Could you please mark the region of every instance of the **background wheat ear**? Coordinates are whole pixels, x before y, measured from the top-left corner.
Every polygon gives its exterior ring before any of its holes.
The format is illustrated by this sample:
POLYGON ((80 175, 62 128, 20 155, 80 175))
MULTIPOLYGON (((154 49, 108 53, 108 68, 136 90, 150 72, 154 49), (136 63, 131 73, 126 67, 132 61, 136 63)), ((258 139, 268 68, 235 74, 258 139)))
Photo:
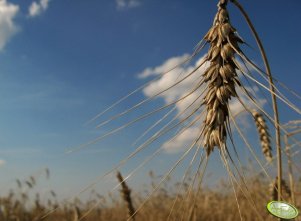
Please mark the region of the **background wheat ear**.
MULTIPOLYGON (((269 188, 272 200, 278 200, 278 178, 277 175, 275 179, 269 186, 269 188)), ((287 184, 286 185, 286 181, 282 179, 281 181, 282 195, 283 200, 289 199, 291 195, 291 191, 287 184)))
POLYGON ((135 211, 136 211, 133 205, 132 199, 131 196, 131 191, 123 178, 120 172, 118 171, 116 176, 117 178, 120 183, 121 187, 121 192, 120 190, 123 199, 127 206, 128 212, 128 218, 132 220, 133 221, 135 221, 135 215, 136 215, 135 211))
POLYGON ((252 114, 256 125, 260 140, 262 151, 263 154, 267 161, 270 162, 272 161, 272 149, 270 139, 270 135, 268 127, 264 118, 263 114, 262 114, 256 110, 252 110, 252 114))

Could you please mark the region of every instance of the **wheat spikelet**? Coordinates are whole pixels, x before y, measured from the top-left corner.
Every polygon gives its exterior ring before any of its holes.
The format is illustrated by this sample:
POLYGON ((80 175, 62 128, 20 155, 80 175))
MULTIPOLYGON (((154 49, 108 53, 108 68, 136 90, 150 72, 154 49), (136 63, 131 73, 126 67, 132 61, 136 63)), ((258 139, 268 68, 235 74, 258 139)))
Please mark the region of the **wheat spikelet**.
MULTIPOLYGON (((278 200, 278 177, 276 177, 274 181, 270 184, 269 188, 272 200, 278 200)), ((288 197, 288 199, 291 195, 291 191, 287 184, 286 185, 285 179, 284 181, 282 178, 281 183, 282 192, 286 194, 282 194, 285 196, 283 197, 288 197)))
POLYGON ((205 37, 205 40, 210 43, 210 48, 207 55, 207 60, 211 63, 203 75, 205 81, 209 85, 203 103, 205 104, 207 113, 202 130, 202 134, 204 139, 204 145, 208 156, 215 146, 221 148, 226 146, 226 141, 227 133, 226 131, 229 120, 229 100, 233 97, 237 97, 235 86, 241 86, 236 71, 237 68, 234 61, 235 59, 235 52, 231 46, 232 44, 238 50, 240 50, 238 44, 244 42, 235 34, 235 30, 230 23, 228 12, 226 8, 227 1, 221 1, 218 5, 218 11, 215 17, 213 26, 209 31, 205 37))
POLYGON ((270 140, 270 136, 268 128, 265 120, 263 116, 259 111, 258 113, 255 109, 254 111, 253 109, 252 114, 254 118, 258 133, 260 138, 262 150, 263 154, 268 162, 271 162, 272 160, 272 150, 270 140))
POLYGON ((120 183, 121 187, 122 187, 121 192, 123 199, 127 205, 128 211, 128 218, 129 218, 133 221, 135 220, 135 210, 132 202, 131 195, 131 191, 124 180, 120 172, 118 170, 117 174, 117 178, 120 183))

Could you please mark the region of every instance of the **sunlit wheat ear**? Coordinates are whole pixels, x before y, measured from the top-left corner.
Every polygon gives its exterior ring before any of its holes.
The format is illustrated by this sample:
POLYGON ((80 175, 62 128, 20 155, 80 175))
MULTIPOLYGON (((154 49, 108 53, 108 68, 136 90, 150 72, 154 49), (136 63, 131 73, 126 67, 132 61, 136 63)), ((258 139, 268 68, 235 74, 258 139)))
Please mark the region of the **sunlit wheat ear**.
POLYGON ((263 154, 268 162, 271 162, 272 160, 272 150, 270 140, 270 136, 268 128, 265 120, 262 114, 259 112, 253 109, 252 114, 254 118, 258 133, 260 137, 260 141, 263 154))
POLYGON ((121 191, 121 192, 123 199, 127 206, 128 212, 128 217, 131 221, 135 221, 135 211, 132 200, 131 195, 131 191, 127 185, 120 172, 117 172, 117 178, 120 183, 122 188, 121 191))
POLYGON ((237 68, 234 61, 235 59, 235 52, 226 39, 230 39, 231 43, 240 51, 238 44, 244 42, 235 34, 236 30, 231 26, 228 12, 226 8, 226 3, 221 1, 218 6, 218 11, 215 17, 213 26, 209 31, 205 37, 205 40, 209 42, 210 46, 207 58, 210 63, 208 68, 203 75, 205 81, 209 85, 203 102, 206 107, 207 114, 202 129, 202 133, 204 140, 204 147, 209 155, 215 146, 221 148, 221 146, 226 146, 227 133, 226 128, 229 122, 229 113, 228 104, 231 97, 236 97, 238 96, 235 89, 236 86, 241 86, 236 71, 237 68))
MULTIPOLYGON (((276 177, 274 181, 269 185, 269 188, 272 200, 278 200, 278 187, 277 189, 278 183, 278 177, 276 177)), ((286 200, 290 198, 291 194, 291 190, 290 189, 286 183, 285 180, 282 179, 281 181, 281 185, 283 196, 282 194, 283 199, 281 200, 286 200)))

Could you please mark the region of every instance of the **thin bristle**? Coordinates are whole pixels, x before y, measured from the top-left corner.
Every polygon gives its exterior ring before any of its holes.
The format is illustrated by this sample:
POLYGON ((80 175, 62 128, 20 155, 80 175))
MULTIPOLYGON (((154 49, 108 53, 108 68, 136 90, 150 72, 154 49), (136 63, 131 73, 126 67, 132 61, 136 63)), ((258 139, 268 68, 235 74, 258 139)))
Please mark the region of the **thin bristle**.
POLYGON ((255 110, 253 110, 252 113, 257 129, 260 139, 261 146, 263 154, 268 162, 271 162, 272 160, 272 149, 270 141, 270 136, 268 128, 265 120, 262 114, 259 112, 255 110))

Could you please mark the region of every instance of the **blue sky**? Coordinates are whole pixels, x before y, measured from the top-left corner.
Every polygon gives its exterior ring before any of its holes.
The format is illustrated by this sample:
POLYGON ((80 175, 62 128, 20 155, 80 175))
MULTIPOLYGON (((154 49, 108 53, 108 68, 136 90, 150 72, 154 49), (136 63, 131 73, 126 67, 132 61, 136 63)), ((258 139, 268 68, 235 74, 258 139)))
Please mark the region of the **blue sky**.
MULTIPOLYGON (((147 127, 148 123, 143 123, 81 151, 66 155, 66 150, 91 140, 109 129, 127 121, 123 119, 97 131, 94 124, 84 127, 84 123, 118 99, 145 82, 148 78, 138 78, 146 70, 156 76, 156 68, 165 68, 168 61, 172 58, 179 62, 186 54, 191 53, 193 48, 211 26, 216 10, 216 2, 192 0, 188 1, 176 0, 113 0, 99 1, 43 0, 39 1, 25 0, 0 0, 0 157, 2 164, 0 168, 0 191, 5 191, 13 185, 16 178, 24 179, 46 167, 50 169, 52 175, 51 180, 42 185, 41 190, 54 189, 66 196, 74 194, 98 176, 111 168, 120 160, 132 151, 131 142, 147 127)), ((301 40, 301 3, 296 0, 283 2, 257 1, 241 1, 250 15, 262 39, 268 55, 274 76, 301 94, 299 69, 300 62, 301 40)), ((134 185, 150 182, 142 175, 151 169, 163 172, 162 168, 168 168, 178 155, 166 152, 141 171, 132 181, 134 185)), ((231 4, 229 8, 233 26, 237 28, 241 36, 256 49, 256 45, 242 17, 231 4)), ((144 91, 129 99, 110 113, 117 113, 144 98, 148 93, 144 91)), ((299 118, 298 115, 281 104, 281 122, 299 118)), ((124 170, 125 173, 137 166, 139 161, 152 152, 154 148, 138 156, 136 160, 129 162, 124 170)), ((246 48, 252 59, 261 64, 258 51, 246 48)), ((169 97, 163 97, 152 105, 148 106, 143 110, 165 103, 169 97)), ((290 97, 294 103, 300 107, 300 102, 290 97)), ((128 116, 137 117, 138 111, 128 116)), ((176 174, 181 174, 182 168, 176 174)))

